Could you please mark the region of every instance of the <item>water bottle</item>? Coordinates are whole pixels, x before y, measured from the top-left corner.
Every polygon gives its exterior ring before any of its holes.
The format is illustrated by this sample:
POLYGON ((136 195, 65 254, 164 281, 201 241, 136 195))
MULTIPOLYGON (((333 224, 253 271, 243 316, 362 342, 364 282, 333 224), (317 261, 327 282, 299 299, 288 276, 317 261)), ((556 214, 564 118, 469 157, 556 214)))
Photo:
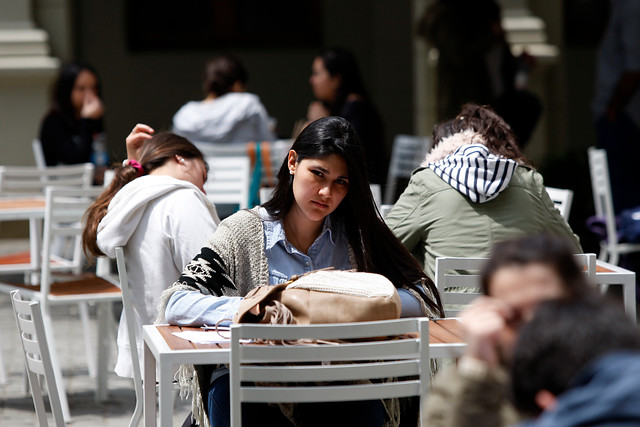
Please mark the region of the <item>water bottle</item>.
POLYGON ((106 133, 99 133, 94 136, 92 144, 92 155, 91 160, 93 164, 97 167, 107 166, 109 161, 109 157, 106 148, 106 133))

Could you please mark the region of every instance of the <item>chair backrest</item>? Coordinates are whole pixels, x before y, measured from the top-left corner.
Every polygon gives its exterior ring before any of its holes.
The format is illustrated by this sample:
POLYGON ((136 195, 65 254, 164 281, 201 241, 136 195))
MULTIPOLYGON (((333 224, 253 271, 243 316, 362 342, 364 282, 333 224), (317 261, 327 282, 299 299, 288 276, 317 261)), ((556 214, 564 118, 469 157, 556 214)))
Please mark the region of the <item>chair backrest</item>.
POLYGON ((476 298, 481 295, 480 288, 480 272, 488 258, 436 257, 435 278, 435 284, 440 294, 445 310, 446 317, 454 317, 476 298))
POLYGON ((418 167, 423 160, 432 143, 431 137, 423 137, 407 135, 397 135, 394 139, 388 172, 384 200, 384 204, 392 204, 395 202, 396 180, 399 178, 409 178, 413 170, 418 167))
POLYGON ((21 340, 29 384, 36 412, 40 426, 48 426, 41 385, 38 376, 43 375, 46 380, 51 408, 56 426, 61 427, 65 425, 57 384, 58 380, 55 376, 39 303, 37 302, 23 301, 18 290, 13 290, 11 294, 11 300, 21 340))
POLYGON ((611 245, 616 245, 618 240, 614 209, 611 190, 606 150, 593 147, 589 147, 588 152, 590 173, 595 210, 596 215, 605 219, 608 243, 611 245))
POLYGON ((42 266, 41 277, 41 291, 45 300, 49 293, 52 276, 52 270, 64 266, 65 270, 70 270, 77 274, 81 272, 84 259, 81 246, 81 238, 83 226, 83 217, 87 209, 104 190, 100 185, 86 188, 52 187, 46 187, 45 208, 45 217, 43 229, 42 266), (58 252, 53 256, 52 251, 53 243, 57 236, 64 236, 70 247, 63 251, 58 252))
MULTIPOLYGON (((436 258, 435 283, 441 297, 447 317, 454 317, 476 298, 480 295, 481 270, 488 259, 485 258, 441 257, 436 258)), ((592 253, 574 255, 576 263, 587 275, 591 283, 595 283, 596 273, 596 255, 592 253)))
POLYGON ((207 157, 206 160, 209 166, 208 179, 204 186, 208 198, 215 204, 238 204, 240 209, 248 208, 250 177, 250 159, 246 156, 212 157, 207 157))
POLYGON ((370 184, 370 189, 375 203, 378 208, 380 208, 382 201, 381 191, 381 187, 380 184, 370 184))
POLYGON ((34 139, 32 142, 32 148, 34 156, 35 163, 38 168, 42 169, 46 168, 46 161, 43 150, 41 142, 39 139, 34 139))
POLYGON ((74 165, 66 165, 42 168, 30 166, 0 166, 0 193, 43 193, 45 188, 50 185, 74 187, 86 187, 91 186, 93 179, 94 165, 89 163, 74 165))
POLYGON ((394 205, 386 204, 382 204, 379 209, 382 217, 384 219, 392 209, 394 205))
POLYGON ((284 139, 278 140, 272 142, 269 147, 270 153, 270 158, 272 169, 273 176, 277 178, 277 175, 282 164, 285 158, 288 154, 291 147, 294 141, 293 139, 284 139))
POLYGON ((236 324, 231 327, 231 363, 230 368, 231 426, 241 426, 241 402, 307 402, 352 401, 411 396, 425 397, 430 379, 428 318, 409 318, 397 320, 341 324, 303 325, 274 325, 236 324), (317 340, 354 340, 338 344, 256 345, 245 341, 257 339, 287 341, 300 339, 317 340), (418 332, 417 337, 388 340, 383 337, 402 335, 411 332, 418 332))
POLYGON ((270 200, 273 196, 274 191, 276 187, 264 187, 260 188, 259 193, 260 204, 263 204, 270 200))
POLYGON ((572 203, 573 197, 573 191, 569 189, 562 189, 550 187, 546 187, 547 192, 553 202, 555 206, 560 212, 563 217, 568 220, 572 203))

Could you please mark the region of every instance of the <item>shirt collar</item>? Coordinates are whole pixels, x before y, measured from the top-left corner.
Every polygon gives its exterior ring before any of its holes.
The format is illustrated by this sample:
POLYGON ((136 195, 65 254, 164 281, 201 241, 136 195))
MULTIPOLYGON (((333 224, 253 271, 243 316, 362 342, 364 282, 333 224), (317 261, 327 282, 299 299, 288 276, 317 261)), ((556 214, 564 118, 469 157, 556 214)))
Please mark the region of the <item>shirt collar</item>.
MULTIPOLYGON (((286 243, 286 237, 282 221, 273 219, 266 211, 264 208, 260 208, 261 214, 263 221, 265 233, 265 249, 268 250, 274 247, 279 242, 286 243)), ((335 236, 332 227, 332 222, 330 216, 325 217, 322 230, 316 241, 318 241, 323 238, 326 233, 330 241, 335 246, 335 236)))

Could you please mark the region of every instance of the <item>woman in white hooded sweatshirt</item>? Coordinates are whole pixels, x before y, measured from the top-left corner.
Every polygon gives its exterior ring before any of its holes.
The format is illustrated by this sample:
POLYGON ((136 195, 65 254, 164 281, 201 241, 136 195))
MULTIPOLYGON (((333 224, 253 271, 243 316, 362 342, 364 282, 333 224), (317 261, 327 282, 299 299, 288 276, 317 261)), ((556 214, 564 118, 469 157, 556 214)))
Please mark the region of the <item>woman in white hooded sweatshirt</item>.
MULTIPOLYGON (((206 198, 203 187, 207 177, 207 167, 202 154, 194 145, 184 138, 171 133, 162 133, 152 136, 153 130, 149 126, 138 124, 127 138, 128 160, 115 170, 115 176, 111 184, 88 210, 86 216, 87 221, 83 235, 83 243, 86 254, 115 257, 115 247, 123 246, 126 259, 132 299, 137 317, 135 321, 138 352, 142 355, 142 325, 151 323, 155 320, 161 293, 173 283, 215 230, 219 221, 214 205, 206 198)), ((131 357, 127 330, 123 311, 118 332, 118 359, 114 370, 119 376, 133 377, 131 357)))

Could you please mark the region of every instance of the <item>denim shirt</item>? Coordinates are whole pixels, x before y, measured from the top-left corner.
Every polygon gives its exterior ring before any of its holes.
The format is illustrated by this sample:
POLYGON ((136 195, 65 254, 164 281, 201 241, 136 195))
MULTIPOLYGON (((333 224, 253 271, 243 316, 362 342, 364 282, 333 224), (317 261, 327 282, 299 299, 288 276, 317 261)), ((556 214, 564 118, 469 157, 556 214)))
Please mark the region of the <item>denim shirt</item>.
MULTIPOLYGON (((273 220, 264 208, 260 208, 260 214, 263 221, 265 252, 269 267, 269 284, 274 285, 285 282, 295 275, 299 275, 318 269, 329 267, 345 270, 352 268, 350 261, 347 240, 342 224, 333 224, 329 216, 325 218, 322 231, 308 250, 308 254, 304 254, 292 245, 286 238, 283 225, 281 220, 273 220)), ((184 326, 189 325, 213 325, 224 319, 230 319, 220 324, 229 324, 230 320, 237 311, 243 297, 215 296, 205 295, 195 291, 180 290, 173 294, 167 304, 165 311, 166 320, 170 323, 184 326)))
POLYGON ((287 240, 282 221, 278 220, 271 220, 265 210, 261 207, 260 212, 264 220, 263 224, 265 241, 265 253, 269 266, 269 284, 274 285, 285 282, 293 276, 303 274, 318 269, 330 267, 341 270, 347 270, 352 268, 349 258, 347 239, 341 224, 333 226, 330 216, 326 216, 321 233, 310 247, 306 255, 287 240))

